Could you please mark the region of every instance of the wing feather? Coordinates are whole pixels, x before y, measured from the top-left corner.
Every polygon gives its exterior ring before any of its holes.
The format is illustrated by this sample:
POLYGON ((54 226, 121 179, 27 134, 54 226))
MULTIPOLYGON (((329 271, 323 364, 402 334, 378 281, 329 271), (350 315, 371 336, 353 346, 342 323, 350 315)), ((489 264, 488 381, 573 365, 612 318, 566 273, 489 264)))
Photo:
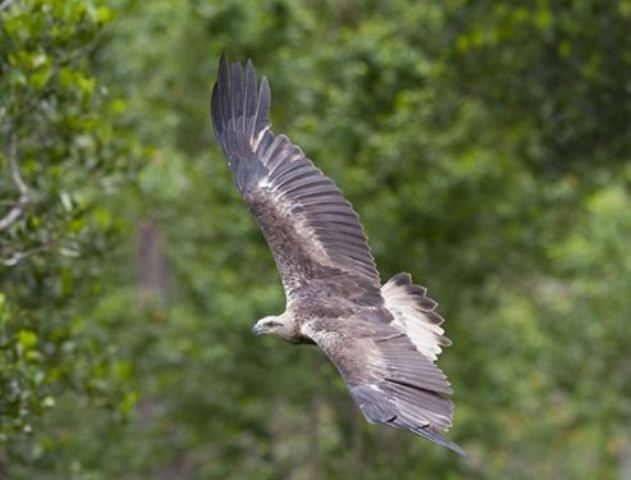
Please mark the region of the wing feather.
POLYGON ((254 134, 257 115, 258 102, 258 96, 256 95, 257 89, 257 83, 256 74, 252 62, 248 61, 246 65, 246 69, 244 103, 243 112, 254 112, 254 115, 243 115, 243 129, 246 133, 248 138, 252 139, 254 134))
POLYGON ((356 213, 331 179, 327 177, 284 135, 274 135, 269 128, 270 89, 265 76, 258 82, 254 66, 249 60, 244 70, 240 63, 231 64, 223 55, 219 64, 218 80, 213 89, 211 111, 215 133, 227 159, 239 190, 264 234, 276 261, 287 295, 307 284, 309 280, 325 278, 342 278, 347 282, 352 280, 369 294, 360 298, 370 298, 382 303, 379 276, 363 230, 356 213))
POLYGON ((211 100, 211 114, 215 133, 228 162, 237 187, 265 236, 279 270, 290 303, 293 293, 303 288, 314 288, 357 301, 363 308, 318 304, 319 312, 331 310, 329 316, 320 314, 301 324, 301 334, 316 343, 336 365, 349 389, 368 421, 408 430, 462 454, 462 450, 439 433, 452 425, 453 405, 449 398, 451 387, 445 375, 433 362, 447 341, 440 326, 443 318, 435 311, 436 303, 427 296, 425 289, 411 284, 409 276, 397 275, 381 289, 377 270, 358 216, 332 180, 327 177, 284 135, 271 133, 269 117, 271 93, 266 77, 258 79, 252 62, 248 61, 244 69, 239 63, 231 64, 224 55, 219 63, 218 82, 214 85, 211 100), (353 321, 339 321, 347 317, 353 321))
POLYGON ((315 320, 305 323, 302 331, 318 345, 338 368, 352 396, 369 422, 383 424, 411 431, 464 455, 460 447, 443 437, 438 431, 451 428, 453 413, 453 404, 448 397, 452 392, 451 386, 443 372, 419 351, 407 336, 386 323, 367 322, 356 318, 351 322, 337 322, 329 320, 315 320))

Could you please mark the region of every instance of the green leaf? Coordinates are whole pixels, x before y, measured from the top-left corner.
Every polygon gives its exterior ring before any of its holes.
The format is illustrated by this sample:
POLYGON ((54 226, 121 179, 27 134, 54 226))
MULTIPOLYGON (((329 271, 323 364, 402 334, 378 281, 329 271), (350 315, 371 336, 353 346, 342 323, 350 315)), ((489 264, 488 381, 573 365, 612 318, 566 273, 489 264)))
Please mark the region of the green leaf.
POLYGON ((17 341, 20 346, 26 351, 31 349, 36 346, 38 341, 38 337, 36 333, 32 331, 28 330, 19 330, 17 333, 17 341))

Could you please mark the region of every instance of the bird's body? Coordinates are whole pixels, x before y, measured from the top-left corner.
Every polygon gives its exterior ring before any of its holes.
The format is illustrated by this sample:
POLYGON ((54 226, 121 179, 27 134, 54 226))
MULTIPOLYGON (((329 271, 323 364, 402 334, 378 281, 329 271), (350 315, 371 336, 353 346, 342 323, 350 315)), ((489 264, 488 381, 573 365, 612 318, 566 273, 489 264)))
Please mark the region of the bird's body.
POLYGON ((410 275, 401 272, 382 285, 357 214, 336 186, 286 136, 272 134, 269 121, 270 91, 266 78, 259 80, 250 61, 245 69, 238 63, 230 64, 224 56, 220 62, 218 80, 213 90, 211 111, 215 133, 226 156, 237 187, 267 240, 277 265, 286 294, 287 306, 284 314, 262 318, 253 328, 254 334, 269 333, 293 343, 311 343, 316 345, 330 358, 342 375, 353 397, 369 421, 406 429, 462 453, 458 446, 438 434, 451 426, 453 406, 448 397, 451 387, 446 377, 434 363, 443 346, 449 345, 441 327, 442 317, 435 311, 437 304, 427 296, 426 290, 412 283, 410 275))

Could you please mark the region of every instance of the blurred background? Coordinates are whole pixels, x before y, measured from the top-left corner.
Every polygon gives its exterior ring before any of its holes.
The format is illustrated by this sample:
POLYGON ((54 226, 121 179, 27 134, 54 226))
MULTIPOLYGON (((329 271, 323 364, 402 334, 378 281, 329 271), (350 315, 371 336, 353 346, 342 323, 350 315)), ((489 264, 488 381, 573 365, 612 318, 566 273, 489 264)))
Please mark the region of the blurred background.
POLYGON ((287 0, 259 1, 1 0, 0 19, 0 479, 461 479, 631 479, 631 0, 514 1, 287 0), (471 455, 470 463, 409 433, 366 424, 330 362, 316 348, 296 348, 272 338, 252 338, 249 328, 258 317, 283 311, 284 297, 271 255, 238 195, 212 134, 208 112, 210 91, 222 50, 237 59, 251 58, 271 84, 274 131, 287 133, 341 187, 360 215, 384 280, 406 270, 439 301, 453 345, 438 362, 455 385, 456 419, 449 436, 471 455))

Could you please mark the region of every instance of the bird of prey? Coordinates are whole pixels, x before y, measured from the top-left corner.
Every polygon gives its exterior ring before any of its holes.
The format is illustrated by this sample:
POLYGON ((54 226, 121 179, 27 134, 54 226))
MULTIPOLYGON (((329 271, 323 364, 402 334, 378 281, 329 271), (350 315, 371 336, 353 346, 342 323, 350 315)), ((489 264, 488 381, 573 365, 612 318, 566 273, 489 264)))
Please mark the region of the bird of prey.
POLYGON ((251 330, 256 334, 271 334, 293 343, 316 344, 338 368, 350 393, 368 421, 407 430, 463 454, 458 446, 441 435, 440 431, 448 430, 452 423, 453 405, 449 398, 452 388, 445 375, 434 363, 442 348, 451 344, 441 327, 443 319, 436 309, 437 303, 428 296, 426 289, 413 283, 410 274, 399 273, 382 285, 357 214, 333 181, 322 173, 288 137, 271 131, 269 115, 271 95, 266 77, 258 78, 251 60, 244 67, 238 62, 232 63, 223 54, 219 62, 218 77, 212 92, 211 114, 215 135, 222 149, 239 191, 266 239, 279 271, 286 297, 286 311, 280 315, 263 317, 251 330))

